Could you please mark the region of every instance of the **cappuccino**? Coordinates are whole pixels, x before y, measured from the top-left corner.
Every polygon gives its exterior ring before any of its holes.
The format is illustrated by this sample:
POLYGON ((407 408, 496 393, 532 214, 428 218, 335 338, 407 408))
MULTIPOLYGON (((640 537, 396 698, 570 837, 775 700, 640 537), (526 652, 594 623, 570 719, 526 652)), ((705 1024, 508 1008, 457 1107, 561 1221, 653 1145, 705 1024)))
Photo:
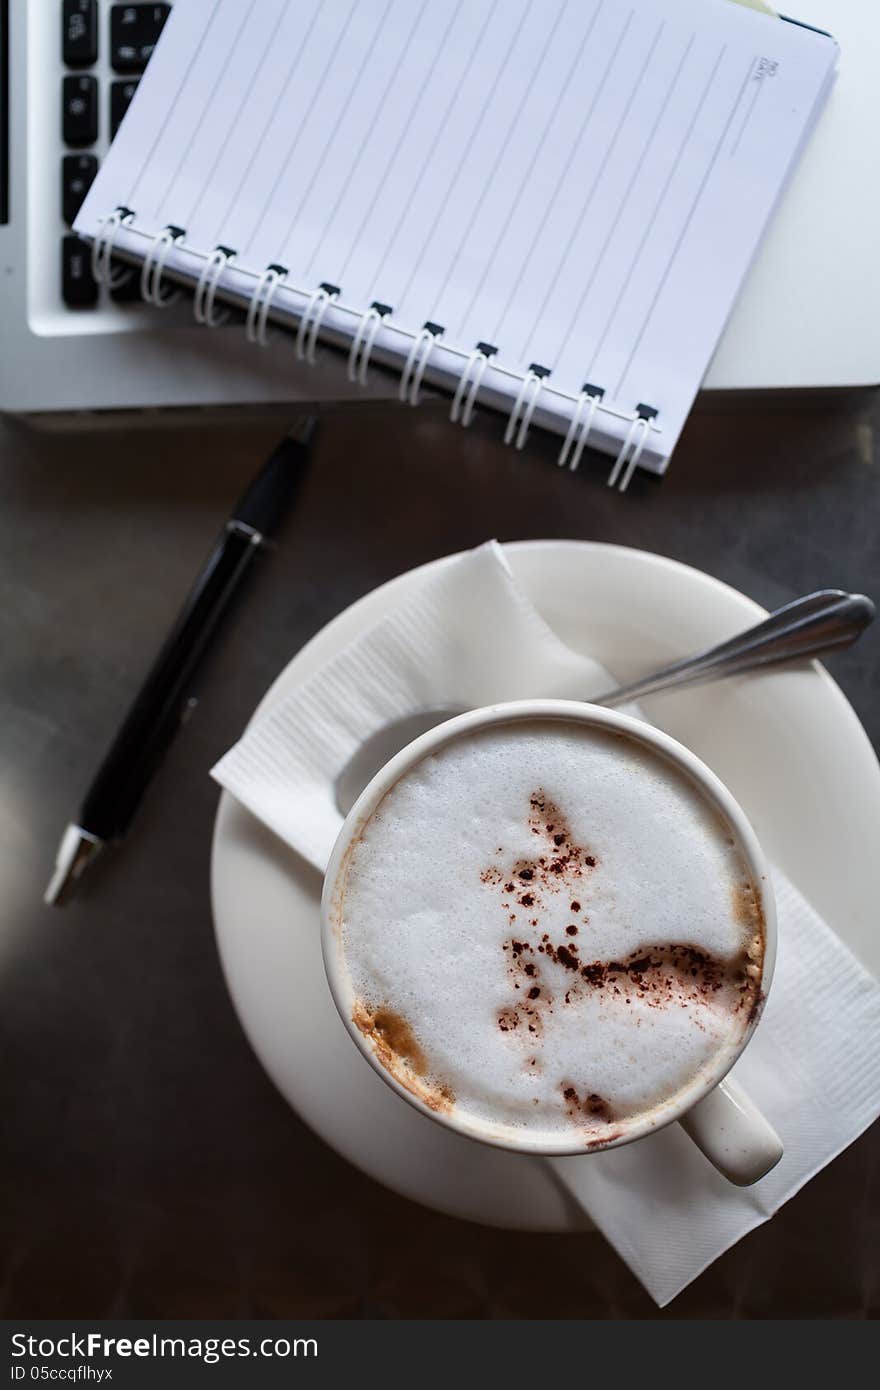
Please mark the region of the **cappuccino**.
POLYGON ((665 1111, 724 1054, 733 1057, 758 1009, 765 942, 760 886, 752 882, 736 838, 706 794, 661 751, 619 731, 563 718, 500 723, 458 736, 409 769, 386 794, 351 843, 339 879, 332 919, 353 1002, 352 1019, 383 1068, 434 1112, 453 1113, 460 1128, 500 1142, 569 1140, 591 1149, 625 1139, 629 1130, 663 1120, 665 1111))

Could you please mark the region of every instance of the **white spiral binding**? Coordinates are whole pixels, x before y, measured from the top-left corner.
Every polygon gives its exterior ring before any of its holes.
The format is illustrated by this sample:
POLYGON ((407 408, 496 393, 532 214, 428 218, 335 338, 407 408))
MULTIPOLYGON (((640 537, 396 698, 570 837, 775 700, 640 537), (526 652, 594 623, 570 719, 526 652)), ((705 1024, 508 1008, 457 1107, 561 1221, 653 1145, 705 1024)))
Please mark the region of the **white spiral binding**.
POLYGON ((632 419, 623 443, 607 480, 607 485, 613 488, 622 470, 623 474, 618 487, 621 493, 626 491, 648 438, 651 420, 637 413, 632 419))
POLYGON ((530 369, 524 376, 515 402, 510 414, 503 441, 508 444, 515 440, 515 448, 521 451, 527 439, 529 428, 545 379, 530 369))
POLYGON ((152 241, 142 264, 140 282, 141 296, 144 301, 159 308, 166 307, 179 298, 180 291, 173 287, 162 293, 162 277, 168 255, 172 246, 183 239, 183 233, 167 225, 152 241))
MULTIPOLYGON (((604 405, 601 393, 582 390, 576 400, 553 387, 550 394, 572 401, 574 408, 557 461, 559 466, 577 470, 600 408, 615 418, 629 421, 628 429, 607 479, 607 485, 626 492, 650 437, 656 412, 644 406, 628 417, 604 405)), ((184 233, 170 224, 152 238, 142 264, 139 280, 144 301, 161 308, 179 297, 177 288, 163 289, 163 276, 171 248, 183 239, 184 233)), ((91 265, 94 278, 114 289, 133 273, 128 268, 112 269, 111 264, 119 228, 132 224, 135 213, 120 205, 101 222, 91 244, 91 265)), ((215 299, 223 273, 236 253, 218 246, 206 258, 195 284, 193 310, 196 321, 216 328, 229 317, 229 310, 215 311, 215 299)), ((339 310, 358 319, 348 358, 348 379, 365 384, 374 342, 389 313, 375 303, 363 311, 339 303, 339 310)), ((450 419, 466 427, 471 423, 482 382, 493 355, 479 346, 467 354, 449 349, 464 360, 450 408, 450 419)), ((548 374, 530 369, 522 377, 506 426, 503 441, 523 450, 548 374)), ((413 337, 399 380, 399 398, 417 406, 421 387, 433 350, 444 330, 426 323, 413 337)), ((317 342, 329 306, 339 301, 339 291, 324 283, 309 294, 300 290, 307 302, 297 327, 296 354, 314 364, 317 342)), ((272 300, 288 272, 274 265, 261 272, 248 306, 245 328, 248 340, 265 347, 272 300)), ((520 375, 502 366, 501 375, 514 378, 520 375)))
POLYGON ((570 471, 576 471, 593 425, 596 412, 602 400, 600 395, 583 391, 579 395, 576 409, 574 413, 557 460, 559 467, 565 466, 571 447, 574 443, 574 449, 569 466, 570 471), (582 415, 586 406, 586 416, 582 415))
POLYGON ((214 299, 221 275, 231 258, 231 254, 218 246, 210 254, 200 274, 194 294, 193 311, 196 322, 213 328, 221 326, 229 317, 229 310, 224 310, 215 315, 214 310, 214 299))
POLYGON ((262 272, 249 304, 245 327, 247 340, 262 347, 267 347, 267 331, 268 317, 273 297, 278 286, 286 276, 276 266, 269 266, 262 272))
POLYGON ((331 292, 322 285, 311 293, 299 324, 295 347, 297 358, 301 360, 305 359, 311 366, 315 364, 317 339, 327 308, 339 296, 335 291, 331 292))
POLYGON ((408 400, 411 407, 418 404, 419 392, 428 362, 439 335, 424 326, 415 337, 407 357, 401 376, 399 387, 399 399, 404 402, 408 400))
POLYGON ((94 279, 99 283, 105 283, 109 289, 117 288, 127 281, 132 272, 129 268, 112 270, 111 261, 116 236, 120 227, 129 224, 135 215, 129 210, 119 207, 104 219, 95 234, 91 250, 91 268, 94 279))
POLYGON ((366 385, 367 381, 367 371, 375 340, 381 325, 387 315, 379 311, 374 304, 362 314, 348 357, 347 374, 350 381, 366 385))
POLYGON ((450 409, 450 419, 454 424, 460 420, 462 427, 467 427, 471 422, 478 392, 489 361, 489 355, 477 347, 471 353, 462 370, 457 388, 450 409))
POLYGON ((306 360, 310 365, 314 365, 316 358, 317 339, 327 310, 338 297, 338 292, 334 291, 330 292, 325 291, 326 298, 322 298, 315 308, 309 333, 306 349, 306 360))

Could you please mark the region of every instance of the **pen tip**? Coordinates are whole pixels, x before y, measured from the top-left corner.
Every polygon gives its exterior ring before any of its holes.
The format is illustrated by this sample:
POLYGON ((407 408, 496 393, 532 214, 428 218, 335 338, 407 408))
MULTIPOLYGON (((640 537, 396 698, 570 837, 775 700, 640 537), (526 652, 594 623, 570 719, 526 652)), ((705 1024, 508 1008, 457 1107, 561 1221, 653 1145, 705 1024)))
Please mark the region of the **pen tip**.
POLYGON ((101 849, 103 842, 74 824, 68 824, 59 846, 54 872, 44 894, 44 902, 48 905, 60 905, 71 883, 80 877, 86 867, 101 849))

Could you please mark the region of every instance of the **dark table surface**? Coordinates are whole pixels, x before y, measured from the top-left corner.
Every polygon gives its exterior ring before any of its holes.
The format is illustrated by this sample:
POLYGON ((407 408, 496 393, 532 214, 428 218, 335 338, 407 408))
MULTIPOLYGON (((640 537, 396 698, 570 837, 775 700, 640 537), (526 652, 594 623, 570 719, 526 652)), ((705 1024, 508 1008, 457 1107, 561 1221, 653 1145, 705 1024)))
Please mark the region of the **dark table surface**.
MULTIPOLYGON (((594 538, 655 550, 709 571, 770 607, 820 585, 879 591, 880 453, 874 441, 880 410, 875 400, 704 403, 689 425, 665 482, 639 476, 624 499, 603 487, 607 461, 595 459, 575 478, 553 467, 553 446, 537 438, 524 456, 502 446, 497 418, 481 417, 469 432, 450 430, 442 410, 371 405, 328 414, 302 501, 223 631, 199 681, 200 703, 153 784, 128 843, 105 858, 62 912, 41 906, 57 844, 115 725, 236 495, 279 434, 278 424, 214 422, 48 434, 0 421, 0 975, 0 1315, 11 1317, 654 1317, 654 1304, 599 1235, 545 1236, 502 1232, 438 1215, 387 1192, 327 1149, 288 1108, 253 1057, 228 1000, 215 949, 208 896, 209 851, 218 792, 207 770, 238 735, 263 691, 293 653, 343 607, 393 574, 488 538, 594 538)), ((780 1212, 720 1259, 659 1317, 865 1317, 880 1312, 880 1126, 874 1126, 780 1212)), ((829 664, 877 745, 880 741, 879 630, 829 664)))

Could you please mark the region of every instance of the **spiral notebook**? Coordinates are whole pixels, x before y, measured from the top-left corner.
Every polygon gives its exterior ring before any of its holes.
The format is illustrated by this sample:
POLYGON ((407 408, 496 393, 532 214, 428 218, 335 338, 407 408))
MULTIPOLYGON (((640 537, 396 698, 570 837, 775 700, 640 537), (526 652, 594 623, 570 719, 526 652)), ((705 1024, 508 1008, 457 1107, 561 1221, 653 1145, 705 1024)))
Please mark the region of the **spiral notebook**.
POLYGON ((415 404, 425 382, 449 392, 451 419, 467 426, 478 406, 498 408, 507 441, 522 448, 533 424, 561 435, 560 463, 576 467, 586 444, 614 455, 610 481, 625 488, 637 465, 663 472, 757 245, 833 80, 838 46, 827 34, 724 0, 176 0, 155 55, 74 227, 90 241, 97 277, 125 275, 124 263, 139 263, 144 297, 159 307, 190 286, 196 320, 217 328, 237 305, 256 350, 274 322, 293 330, 292 352, 312 361, 322 339, 348 353, 339 368, 360 381, 375 362, 398 370, 400 397, 415 404))

